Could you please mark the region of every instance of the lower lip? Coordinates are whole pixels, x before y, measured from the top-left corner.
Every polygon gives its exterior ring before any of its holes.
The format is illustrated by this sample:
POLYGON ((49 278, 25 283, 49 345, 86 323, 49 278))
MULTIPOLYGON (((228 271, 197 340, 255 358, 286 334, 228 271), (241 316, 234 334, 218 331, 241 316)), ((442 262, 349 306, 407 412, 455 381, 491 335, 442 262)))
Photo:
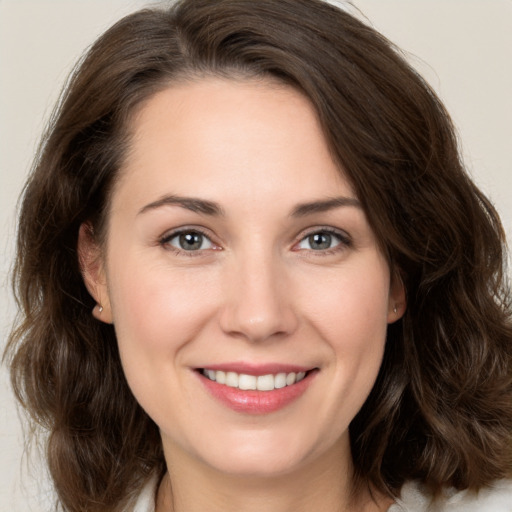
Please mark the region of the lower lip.
POLYGON ((203 384, 210 393, 215 398, 231 409, 237 412, 251 414, 267 414, 280 410, 298 399, 307 389, 313 380, 318 371, 310 371, 302 380, 292 385, 270 391, 246 390, 242 390, 224 385, 211 380, 200 373, 198 374, 203 384))

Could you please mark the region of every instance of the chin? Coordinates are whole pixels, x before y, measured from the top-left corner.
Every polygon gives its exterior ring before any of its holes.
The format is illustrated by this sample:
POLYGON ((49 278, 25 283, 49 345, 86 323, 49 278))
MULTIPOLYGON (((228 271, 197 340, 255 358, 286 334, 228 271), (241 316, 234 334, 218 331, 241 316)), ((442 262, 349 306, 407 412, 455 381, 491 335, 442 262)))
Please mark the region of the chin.
POLYGON ((260 454, 246 454, 244 455, 236 453, 224 457, 220 460, 213 460, 211 465, 218 471, 222 473, 243 478, 255 478, 260 479, 273 478, 290 474, 300 469, 304 463, 301 457, 295 456, 288 454, 275 454, 271 457, 260 454))
POLYGON ((209 449, 204 450, 202 454, 197 454, 206 464, 222 473, 243 477, 264 478, 276 477, 292 473, 304 467, 317 457, 321 457, 321 447, 318 443, 297 434, 268 432, 255 432, 243 432, 243 433, 224 440, 218 439, 212 440, 209 444, 209 449))

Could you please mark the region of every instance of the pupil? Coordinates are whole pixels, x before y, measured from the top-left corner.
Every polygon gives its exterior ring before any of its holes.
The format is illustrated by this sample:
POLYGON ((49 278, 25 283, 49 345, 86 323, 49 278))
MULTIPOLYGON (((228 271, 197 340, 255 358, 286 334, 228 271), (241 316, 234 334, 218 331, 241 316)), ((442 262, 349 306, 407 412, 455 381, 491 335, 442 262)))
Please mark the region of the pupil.
POLYGON ((183 249, 188 250, 197 250, 201 248, 203 236, 198 233, 188 233, 184 234, 181 234, 179 238, 180 245, 183 249))
POLYGON ((328 249, 331 245, 331 235, 324 233, 317 233, 310 236, 309 239, 310 246, 314 249, 319 250, 328 249))

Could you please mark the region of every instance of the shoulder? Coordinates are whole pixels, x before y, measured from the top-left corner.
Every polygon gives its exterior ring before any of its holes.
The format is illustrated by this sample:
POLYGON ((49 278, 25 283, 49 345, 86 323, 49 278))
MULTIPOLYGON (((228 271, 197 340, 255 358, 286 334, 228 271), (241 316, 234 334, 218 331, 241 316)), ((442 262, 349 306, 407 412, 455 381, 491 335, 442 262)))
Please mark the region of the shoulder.
POLYGON ((457 492, 448 490, 443 498, 437 502, 432 502, 430 496, 422 490, 421 484, 415 482, 410 482, 404 485, 401 492, 400 497, 396 504, 391 507, 388 512, 502 512, 512 512, 512 480, 501 480, 488 487, 481 490, 477 493, 466 491, 457 492))
MULTIPOLYGON (((387 512, 508 512, 512 512, 512 480, 502 480, 489 487, 481 490, 477 493, 471 493, 467 491, 455 492, 448 491, 445 498, 435 503, 431 503, 430 497, 422 490, 421 485, 416 482, 409 482, 403 486, 400 497, 396 504, 391 507, 387 512)), ((143 488, 130 512, 155 512, 156 478, 152 478, 143 488)))

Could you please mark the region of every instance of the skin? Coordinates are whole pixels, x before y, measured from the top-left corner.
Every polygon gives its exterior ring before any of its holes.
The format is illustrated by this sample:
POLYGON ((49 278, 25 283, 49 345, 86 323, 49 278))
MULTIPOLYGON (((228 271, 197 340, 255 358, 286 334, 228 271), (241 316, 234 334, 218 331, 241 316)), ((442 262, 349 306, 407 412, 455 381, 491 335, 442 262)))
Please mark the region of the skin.
POLYGON ((115 323, 124 372, 135 397, 160 428, 169 473, 164 478, 158 496, 157 511, 235 511, 386 510, 391 501, 377 494, 373 501, 366 491, 350 500, 352 462, 347 428, 370 392, 382 361, 387 325, 402 316, 405 307, 403 287, 392 279, 390 270, 352 188, 331 157, 315 113, 308 100, 292 88, 267 82, 206 78, 195 82, 174 85, 150 98, 134 117, 132 146, 112 196, 106 247, 97 247, 81 228, 79 247, 87 288, 103 308, 93 312, 100 321, 115 323), (232 361, 297 364, 319 370, 302 396, 284 408, 269 414, 246 414, 231 410, 207 393, 195 368, 232 361), (204 236, 198 251, 181 246, 175 230, 200 231, 204 236), (213 214, 196 201, 176 203, 176 196, 212 202, 220 212, 213 214), (314 232, 325 241, 328 247, 311 244, 314 232), (304 204, 323 202, 323 208, 304 208, 304 204), (324 202, 337 197, 336 205, 324 202))

